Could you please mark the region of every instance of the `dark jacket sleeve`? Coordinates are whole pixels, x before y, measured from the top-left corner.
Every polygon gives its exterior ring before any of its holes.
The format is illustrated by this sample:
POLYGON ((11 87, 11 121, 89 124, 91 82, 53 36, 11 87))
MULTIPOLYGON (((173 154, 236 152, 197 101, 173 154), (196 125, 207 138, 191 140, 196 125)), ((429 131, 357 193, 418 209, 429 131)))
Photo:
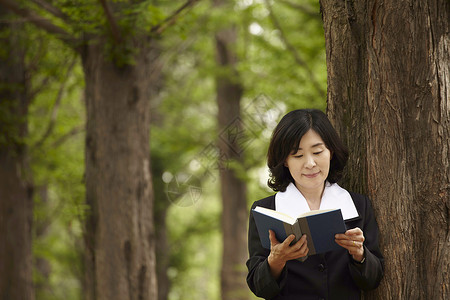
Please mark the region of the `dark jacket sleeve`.
MULTIPOLYGON (((354 281, 361 290, 368 290, 375 289, 379 284, 383 276, 384 270, 384 259, 379 248, 379 230, 370 201, 368 197, 359 195, 361 200, 357 205, 360 215, 363 215, 363 228, 362 228, 365 238, 364 246, 365 250, 365 260, 363 264, 359 264, 352 259, 350 259, 350 272, 354 281)), ((357 198, 352 195, 353 199, 357 198)))
MULTIPOLYGON (((252 214, 250 210, 248 240, 249 259, 246 264, 248 269, 247 282, 248 286, 256 296, 267 299, 271 299, 278 295, 284 286, 287 277, 286 266, 283 270, 279 280, 275 280, 270 273, 270 268, 268 264, 267 258, 270 253, 269 250, 262 247, 255 222, 252 214)), ((252 209, 258 204, 254 203, 252 209)))

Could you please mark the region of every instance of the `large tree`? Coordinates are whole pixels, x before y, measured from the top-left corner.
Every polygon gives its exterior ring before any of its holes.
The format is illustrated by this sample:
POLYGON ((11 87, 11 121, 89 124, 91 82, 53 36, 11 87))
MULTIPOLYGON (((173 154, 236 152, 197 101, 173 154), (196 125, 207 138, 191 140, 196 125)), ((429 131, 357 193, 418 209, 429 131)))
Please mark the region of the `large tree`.
MULTIPOLYGON (((217 64, 220 68, 216 75, 216 96, 218 108, 218 147, 220 154, 218 159, 221 195, 222 201, 222 229, 223 239, 221 279, 221 296, 223 300, 234 299, 247 299, 248 295, 245 279, 246 272, 243 266, 247 258, 246 238, 247 218, 246 184, 243 178, 239 178, 239 166, 243 166, 243 154, 245 143, 245 136, 241 114, 241 100, 243 92, 243 88, 237 68, 237 26, 231 22, 221 26, 215 35, 216 57, 217 64)), ((214 0, 215 6, 224 9, 230 9, 234 1, 221 0, 214 0)))
POLYGON ((32 280, 32 249, 31 245, 32 235, 31 227, 32 221, 32 187, 30 179, 30 170, 28 160, 28 150, 25 141, 28 129, 27 116, 29 101, 29 82, 26 71, 25 60, 26 49, 23 39, 23 25, 19 22, 14 22, 9 11, 0 4, 0 19, 6 22, 0 22, 0 42, 1 46, 0 61, 0 259, 0 298, 5 300, 12 299, 34 299, 34 294, 32 280))
POLYGON ((346 185, 353 190, 367 193, 372 198, 381 233, 381 245, 386 259, 385 278, 381 285, 369 298, 428 299, 448 299, 450 295, 450 155, 450 38, 449 33, 450 1, 394 1, 390 2, 368 1, 335 1, 321 0, 326 42, 328 79, 328 114, 348 144, 351 152, 346 185))
POLYGON ((42 29, 54 34, 80 55, 85 76, 85 94, 87 115, 85 165, 86 201, 90 208, 85 234, 86 251, 85 270, 85 287, 86 299, 157 299, 156 285, 152 195, 149 149, 150 101, 155 91, 153 83, 160 74, 159 49, 156 41, 166 27, 174 23, 178 15, 197 1, 189 0, 167 17, 150 1, 80 1, 75 7, 70 2, 61 2, 60 6, 53 5, 50 1, 36 0, 20 5, 21 1, 9 0, 0 0, 2 4, 42 29))

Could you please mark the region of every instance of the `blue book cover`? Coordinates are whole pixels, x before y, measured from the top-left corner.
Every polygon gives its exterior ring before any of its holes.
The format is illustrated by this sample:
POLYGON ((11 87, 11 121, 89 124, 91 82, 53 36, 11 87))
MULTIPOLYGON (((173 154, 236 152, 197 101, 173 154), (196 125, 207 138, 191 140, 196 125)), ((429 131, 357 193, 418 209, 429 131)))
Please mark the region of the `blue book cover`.
POLYGON ((269 229, 274 231, 278 241, 283 242, 285 238, 291 234, 296 236, 294 242, 298 241, 304 233, 307 235, 308 246, 310 255, 336 250, 341 248, 335 241, 335 234, 339 233, 343 233, 347 230, 340 209, 328 210, 319 210, 306 213, 296 218, 275 211, 270 209, 260 207, 256 207, 252 211, 261 241, 262 246, 270 250, 269 229))

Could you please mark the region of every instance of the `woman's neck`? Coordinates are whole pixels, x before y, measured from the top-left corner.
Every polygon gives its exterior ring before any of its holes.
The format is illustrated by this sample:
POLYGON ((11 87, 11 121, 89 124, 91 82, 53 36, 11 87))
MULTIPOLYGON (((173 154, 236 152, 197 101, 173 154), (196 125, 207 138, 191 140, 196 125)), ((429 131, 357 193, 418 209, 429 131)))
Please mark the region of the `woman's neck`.
POLYGON ((325 183, 322 187, 315 189, 301 189, 297 188, 304 197, 305 198, 310 209, 311 210, 318 210, 320 207, 322 196, 324 191, 325 183))

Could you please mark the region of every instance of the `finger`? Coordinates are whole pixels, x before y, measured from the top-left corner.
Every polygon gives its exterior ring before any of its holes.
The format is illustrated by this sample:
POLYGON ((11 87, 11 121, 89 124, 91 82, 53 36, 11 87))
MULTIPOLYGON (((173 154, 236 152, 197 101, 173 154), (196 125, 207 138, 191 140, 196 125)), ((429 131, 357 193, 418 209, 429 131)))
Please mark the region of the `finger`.
POLYGON ((349 241, 348 242, 349 248, 360 249, 362 247, 363 243, 359 241, 353 240, 349 241))
POLYGON ((294 251, 298 251, 302 246, 307 244, 307 238, 305 234, 293 245, 292 244, 292 249, 293 247, 294 251))
POLYGON ((350 255, 362 255, 364 253, 364 249, 361 243, 359 243, 355 242, 356 245, 348 248, 348 251, 350 255))
POLYGON ((299 252, 303 253, 305 255, 307 254, 309 250, 306 239, 306 235, 305 235, 301 238, 305 237, 305 239, 301 246, 299 250, 299 252))
POLYGON ((345 240, 335 239, 335 242, 340 246, 346 249, 347 250, 349 250, 349 243, 348 245, 347 240, 345 240))
POLYGON ((307 239, 307 237, 304 233, 301 238, 295 243, 296 247, 297 245, 299 249, 300 248, 302 244, 306 243, 307 239))
POLYGON ((348 240, 352 238, 348 235, 344 234, 336 234, 335 237, 335 239, 340 240, 348 240))
POLYGON ((360 251, 361 248, 363 248, 363 242, 359 242, 359 241, 345 239, 339 240, 340 239, 335 239, 335 242, 339 245, 347 250, 352 254, 353 254, 358 251, 360 251))
POLYGON ((357 228, 350 229, 345 232, 345 235, 350 236, 354 236, 363 235, 363 231, 358 227, 355 227, 357 228))
POLYGON ((363 232, 360 228, 356 227, 356 228, 348 230, 345 234, 350 240, 356 240, 354 241, 364 242, 365 240, 365 238, 363 232))
MULTIPOLYGON (((348 251, 349 254, 353 256, 358 255, 358 256, 362 256, 364 253, 364 249, 362 245, 362 243, 359 243, 355 242, 355 245, 349 246, 351 247, 346 247, 348 251)), ((355 260, 359 260, 361 259, 357 259, 355 260)))
POLYGON ((271 230, 269 230, 269 238, 271 246, 272 246, 276 245, 280 243, 276 238, 275 233, 271 230))
POLYGON ((284 240, 282 244, 285 246, 290 246, 291 242, 295 239, 295 236, 292 234, 290 235, 284 240))
POLYGON ((349 249, 354 248, 356 249, 361 248, 363 243, 361 241, 346 239, 348 240, 336 240, 337 243, 344 247, 349 249))
POLYGON ((350 234, 359 232, 362 230, 358 227, 354 227, 356 228, 349 229, 346 231, 346 235, 348 233, 350 234))
POLYGON ((307 236, 304 234, 296 243, 296 244, 291 247, 297 252, 300 251, 305 251, 303 250, 307 248, 307 236))
POLYGON ((336 234, 335 237, 336 242, 339 241, 340 241, 346 244, 348 242, 352 243, 352 241, 359 242, 364 242, 364 236, 358 236, 342 234, 336 234))
POLYGON ((302 243, 299 249, 292 253, 293 259, 294 259, 307 256, 309 251, 306 240, 304 243, 302 243))
POLYGON ((293 259, 297 259, 303 257, 308 256, 309 248, 306 246, 300 250, 294 252, 290 254, 290 256, 289 260, 293 259))

